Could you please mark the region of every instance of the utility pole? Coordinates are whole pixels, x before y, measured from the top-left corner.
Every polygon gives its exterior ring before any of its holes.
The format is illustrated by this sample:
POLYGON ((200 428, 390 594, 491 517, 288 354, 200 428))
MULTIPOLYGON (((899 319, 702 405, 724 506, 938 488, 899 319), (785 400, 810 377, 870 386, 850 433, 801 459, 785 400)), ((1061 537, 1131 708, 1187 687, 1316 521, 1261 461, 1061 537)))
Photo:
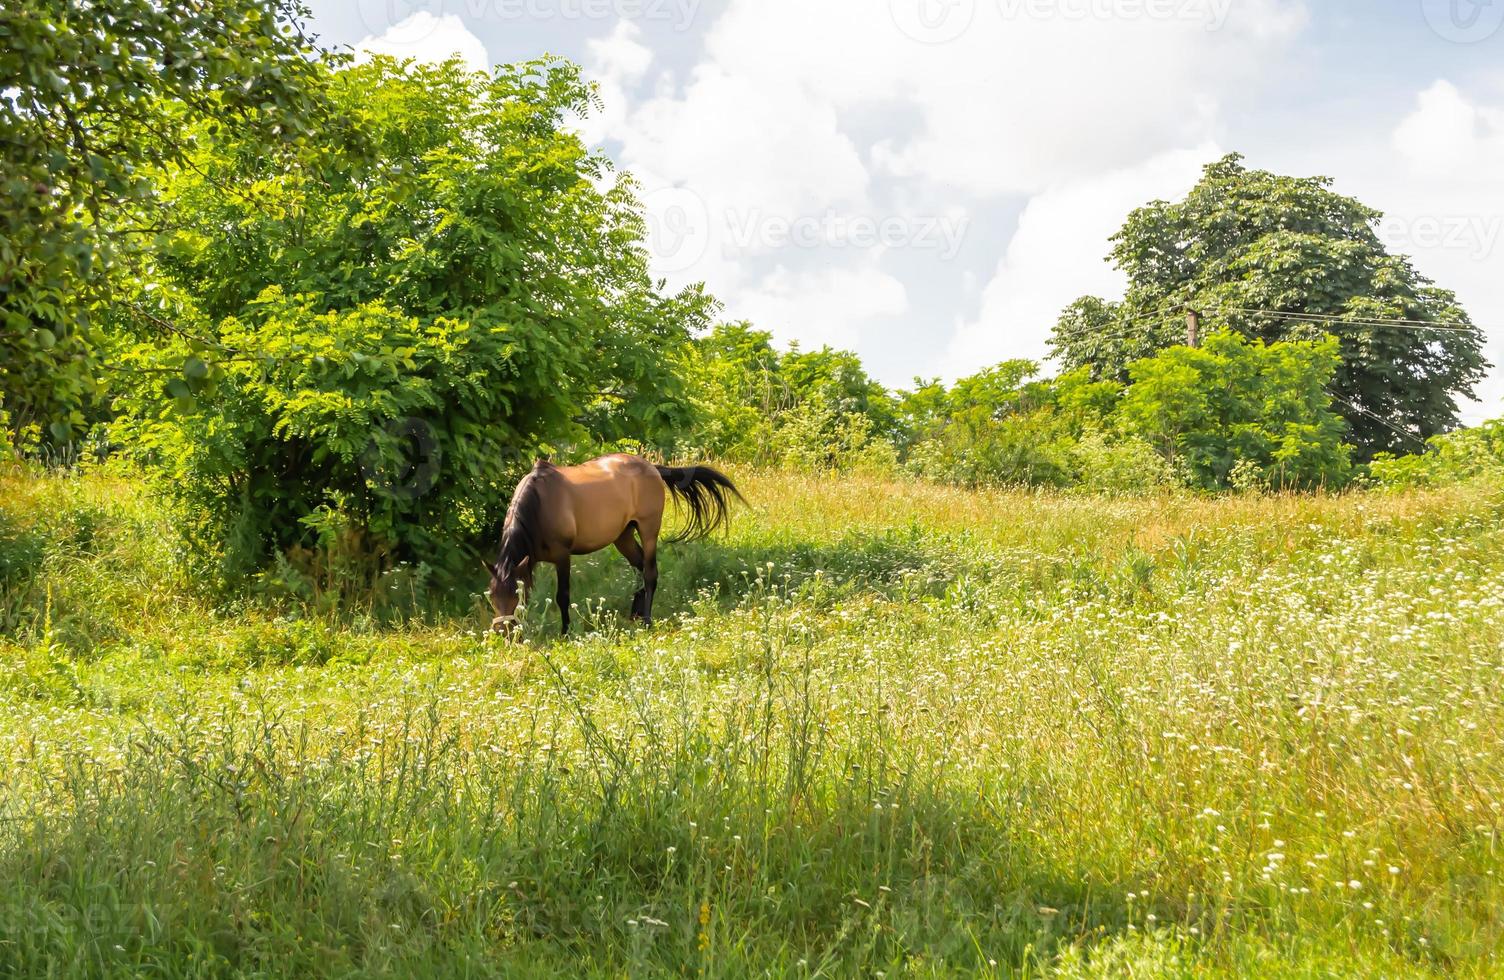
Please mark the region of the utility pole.
POLYGON ((1186 335, 1186 345, 1191 348, 1199 348, 1200 328, 1200 315, 1198 311, 1188 308, 1186 315, 1187 330, 1186 335))

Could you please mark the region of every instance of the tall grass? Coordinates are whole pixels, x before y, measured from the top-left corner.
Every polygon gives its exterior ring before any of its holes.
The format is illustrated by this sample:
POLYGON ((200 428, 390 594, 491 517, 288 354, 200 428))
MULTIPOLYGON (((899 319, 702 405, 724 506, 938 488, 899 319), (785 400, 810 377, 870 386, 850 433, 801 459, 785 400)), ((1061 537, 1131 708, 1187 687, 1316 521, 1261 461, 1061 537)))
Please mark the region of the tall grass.
POLYGON ((0 475, 4 629, 0 659, 0 972, 21 975, 949 975, 1490 975, 1498 970, 1500 793, 1504 791, 1504 495, 1486 485, 1396 496, 1111 499, 960 492, 916 484, 741 473, 757 511, 742 514, 730 539, 665 551, 662 624, 647 632, 624 624, 632 582, 614 555, 585 563, 574 586, 587 628, 559 642, 546 602, 534 602, 522 644, 482 636, 485 615, 388 627, 249 604, 216 610, 179 574, 170 520, 119 477, 60 478, 0 475))

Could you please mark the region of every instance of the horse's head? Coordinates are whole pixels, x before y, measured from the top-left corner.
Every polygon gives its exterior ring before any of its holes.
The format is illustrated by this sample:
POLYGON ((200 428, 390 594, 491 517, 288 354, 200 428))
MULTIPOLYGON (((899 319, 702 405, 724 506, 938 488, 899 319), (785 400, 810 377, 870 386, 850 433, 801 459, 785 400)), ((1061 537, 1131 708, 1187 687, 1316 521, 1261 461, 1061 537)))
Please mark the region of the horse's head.
POLYGON ((507 569, 503 564, 483 563, 491 578, 487 594, 495 615, 491 625, 492 631, 512 634, 518 627, 516 612, 521 599, 521 590, 531 583, 531 561, 526 560, 516 567, 507 569))

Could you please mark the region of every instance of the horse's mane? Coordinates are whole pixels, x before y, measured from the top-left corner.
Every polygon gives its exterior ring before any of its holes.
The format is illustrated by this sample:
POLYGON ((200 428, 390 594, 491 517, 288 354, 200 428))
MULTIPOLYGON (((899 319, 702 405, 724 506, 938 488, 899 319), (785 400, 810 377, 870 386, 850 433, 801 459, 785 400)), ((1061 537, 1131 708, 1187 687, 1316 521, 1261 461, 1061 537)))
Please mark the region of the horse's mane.
POLYGON ((519 483, 508 510, 502 535, 501 549, 496 568, 497 577, 505 578, 516 573, 519 565, 536 555, 542 514, 542 502, 536 471, 527 476, 519 483))

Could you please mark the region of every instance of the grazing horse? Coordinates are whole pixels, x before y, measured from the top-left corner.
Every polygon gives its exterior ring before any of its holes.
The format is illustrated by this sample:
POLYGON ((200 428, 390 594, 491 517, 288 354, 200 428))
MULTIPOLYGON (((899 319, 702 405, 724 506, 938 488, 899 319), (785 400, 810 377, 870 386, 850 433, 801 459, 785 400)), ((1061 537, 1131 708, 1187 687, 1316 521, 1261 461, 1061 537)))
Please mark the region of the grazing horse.
POLYGON ((519 482, 507 512, 497 563, 484 563, 491 577, 488 595, 495 612, 491 629, 504 632, 515 628, 520 589, 530 590, 537 563, 548 562, 557 567, 557 601, 566 635, 570 624, 570 557, 592 553, 613 544, 642 577, 642 586, 633 598, 632 615, 650 626, 657 579, 657 547, 668 494, 688 508, 687 525, 672 541, 700 539, 728 524, 730 497, 742 498, 730 478, 707 466, 675 467, 659 466, 633 455, 614 454, 573 466, 555 466, 544 458, 519 482))

